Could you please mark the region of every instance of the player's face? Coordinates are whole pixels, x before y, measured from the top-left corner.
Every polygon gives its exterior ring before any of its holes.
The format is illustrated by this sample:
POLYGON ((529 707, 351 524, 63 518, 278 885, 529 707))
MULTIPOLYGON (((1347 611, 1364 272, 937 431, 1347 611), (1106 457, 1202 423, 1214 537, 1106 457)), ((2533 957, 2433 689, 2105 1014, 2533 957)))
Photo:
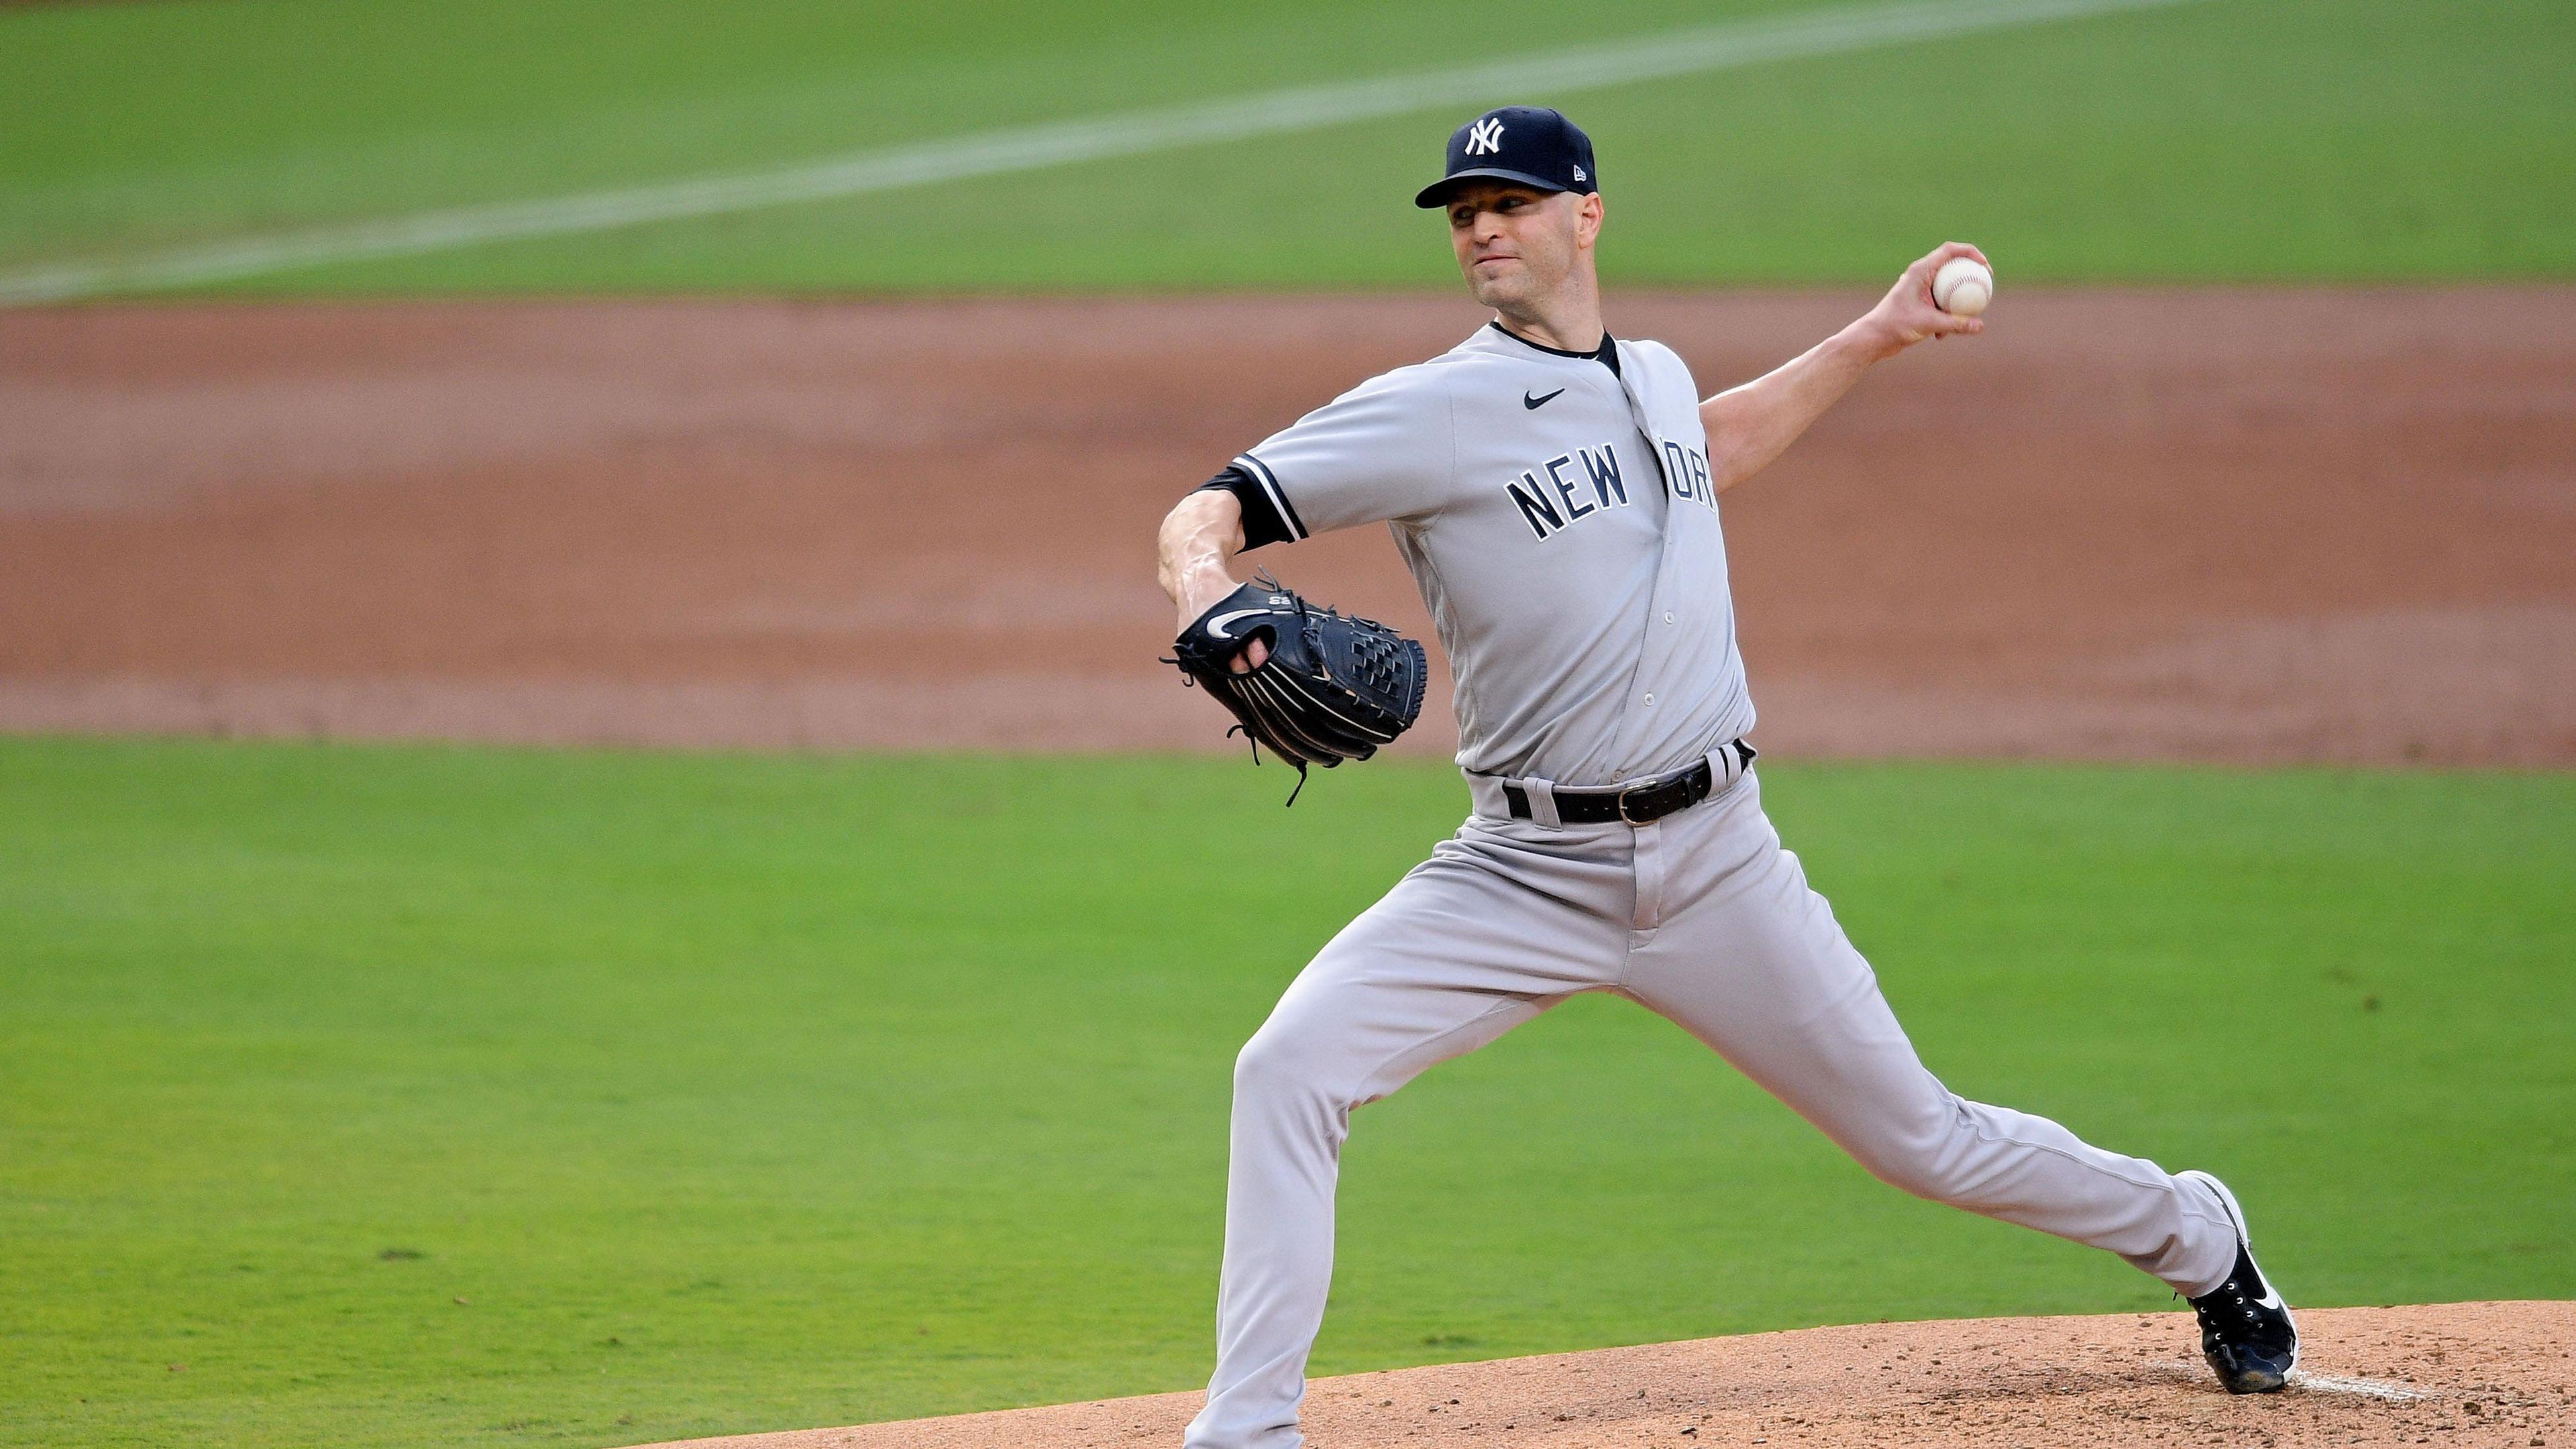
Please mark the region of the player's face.
POLYGON ((1542 298, 1560 289, 1582 264, 1597 233, 1601 212, 1598 196, 1577 196, 1500 183, 1478 182, 1459 187, 1447 206, 1454 250, 1470 291, 1482 304, 1498 307, 1542 298))

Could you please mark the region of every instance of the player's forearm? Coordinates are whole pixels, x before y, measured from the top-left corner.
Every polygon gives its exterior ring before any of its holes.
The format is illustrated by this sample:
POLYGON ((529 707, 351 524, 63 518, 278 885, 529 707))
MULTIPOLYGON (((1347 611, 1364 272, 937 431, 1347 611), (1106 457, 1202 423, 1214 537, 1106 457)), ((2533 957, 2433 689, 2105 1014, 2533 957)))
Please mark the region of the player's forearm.
POLYGON ((1788 363, 1756 379, 1705 400, 1701 406, 1715 488, 1721 491, 1758 473, 1781 454, 1854 385, 1871 364, 1888 354, 1873 330, 1857 321, 1788 363))
POLYGON ((1926 339, 1981 333, 1983 298, 1991 294, 1990 264, 1974 245, 1951 241, 1909 265, 1884 297, 1869 312, 1800 357, 1754 381, 1706 400, 1701 407, 1715 489, 1722 490, 1755 474, 1780 455, 1872 365, 1926 339), (1935 297, 1935 280, 1944 265, 1965 257, 1986 279, 1974 306, 1954 313, 1935 297))
POLYGON ((1232 571, 1234 559, 1245 541, 1240 500, 1224 490, 1210 489, 1192 493, 1172 509, 1162 524, 1159 539, 1158 579, 1186 623, 1238 585, 1232 571))

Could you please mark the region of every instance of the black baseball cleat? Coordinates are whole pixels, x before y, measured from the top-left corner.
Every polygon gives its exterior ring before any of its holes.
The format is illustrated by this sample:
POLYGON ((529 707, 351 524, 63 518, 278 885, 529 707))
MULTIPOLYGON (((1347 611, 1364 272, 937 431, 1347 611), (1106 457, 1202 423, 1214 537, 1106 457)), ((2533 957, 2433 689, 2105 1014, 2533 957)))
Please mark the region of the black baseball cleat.
POLYGON ((2215 1176, 2195 1169, 2175 1174, 2205 1186, 2216 1197, 2235 1226, 2238 1244, 2234 1267, 2225 1282, 2209 1293, 2190 1299, 2200 1325, 2204 1357, 2230 1394, 2270 1393, 2283 1388, 2298 1359, 2298 1336, 2292 1315, 2276 1289, 2264 1278, 2253 1258, 2241 1208, 2230 1190, 2215 1176))

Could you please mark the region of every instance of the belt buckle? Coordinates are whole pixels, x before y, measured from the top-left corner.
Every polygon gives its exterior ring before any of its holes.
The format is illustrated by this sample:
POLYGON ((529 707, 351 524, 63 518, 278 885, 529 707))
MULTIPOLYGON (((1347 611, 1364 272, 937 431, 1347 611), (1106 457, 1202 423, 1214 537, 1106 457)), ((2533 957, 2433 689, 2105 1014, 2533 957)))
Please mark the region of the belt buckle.
POLYGON ((1668 779, 1629 787, 1620 791, 1616 799, 1618 814, 1621 821, 1635 826, 1651 823, 1670 811, 1660 811, 1641 819, 1629 813, 1629 801, 1632 796, 1642 796, 1665 788, 1674 782, 1668 779))

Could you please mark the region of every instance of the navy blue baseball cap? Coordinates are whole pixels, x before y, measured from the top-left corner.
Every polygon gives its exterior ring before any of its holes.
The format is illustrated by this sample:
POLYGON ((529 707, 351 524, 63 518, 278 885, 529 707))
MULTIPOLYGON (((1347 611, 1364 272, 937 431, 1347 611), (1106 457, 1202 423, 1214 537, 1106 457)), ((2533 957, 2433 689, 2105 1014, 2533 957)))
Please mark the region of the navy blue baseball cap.
POLYGON ((1460 127, 1448 140, 1445 176, 1416 195, 1417 206, 1428 209, 1444 206, 1451 186, 1465 180, 1487 178, 1535 187, 1544 191, 1589 194, 1599 190, 1591 139, 1557 110, 1541 107, 1509 106, 1492 110, 1460 127))

